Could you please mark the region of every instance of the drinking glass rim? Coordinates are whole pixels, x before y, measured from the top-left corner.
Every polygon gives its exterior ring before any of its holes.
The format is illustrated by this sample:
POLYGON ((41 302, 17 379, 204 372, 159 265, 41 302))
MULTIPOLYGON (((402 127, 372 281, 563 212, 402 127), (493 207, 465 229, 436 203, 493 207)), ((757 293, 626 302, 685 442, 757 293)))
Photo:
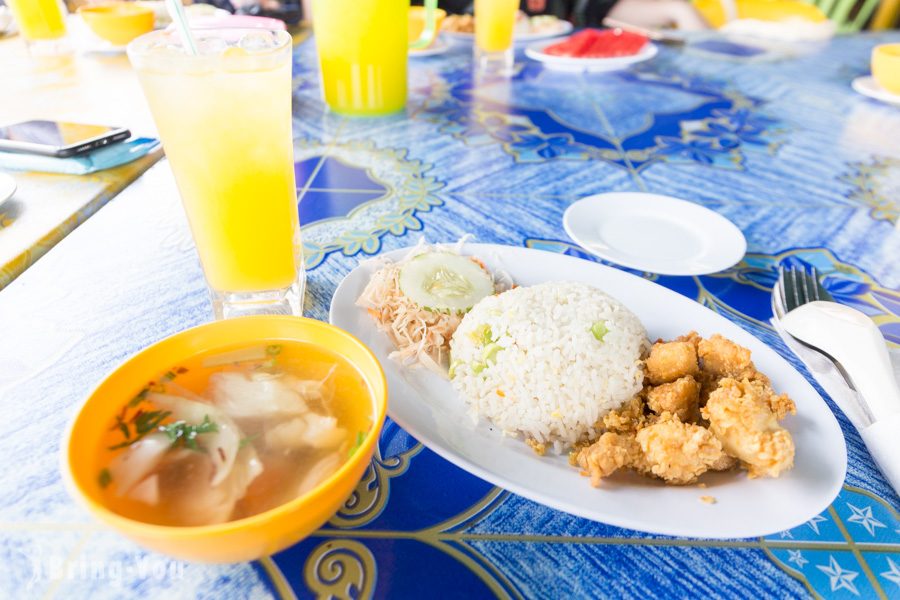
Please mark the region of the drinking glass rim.
MULTIPOLYGON (((197 38, 221 37, 226 35, 233 36, 235 40, 248 33, 259 32, 267 32, 273 35, 276 41, 275 45, 267 49, 248 53, 246 57, 262 57, 280 52, 292 45, 293 39, 289 33, 284 30, 250 27, 205 27, 191 27, 191 33, 197 38)), ((155 49, 153 44, 160 39, 168 36, 173 38, 180 47, 181 41, 176 30, 167 28, 146 33, 132 40, 127 46, 126 50, 129 57, 137 57, 144 58, 152 54, 155 49)), ((187 60, 208 60, 212 58, 221 58, 221 55, 207 54, 191 54, 186 52, 180 59, 187 60)))

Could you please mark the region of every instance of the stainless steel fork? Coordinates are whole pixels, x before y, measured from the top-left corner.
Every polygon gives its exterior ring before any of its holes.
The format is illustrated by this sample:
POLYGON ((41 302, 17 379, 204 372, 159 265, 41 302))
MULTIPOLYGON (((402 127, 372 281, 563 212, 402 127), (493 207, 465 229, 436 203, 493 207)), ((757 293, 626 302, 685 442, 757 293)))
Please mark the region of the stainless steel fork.
POLYGON ((820 284, 816 268, 812 268, 811 273, 805 270, 792 267, 786 270, 783 266, 779 266, 779 278, 773 287, 772 302, 773 312, 778 319, 782 319, 786 313, 801 305, 814 301, 833 301, 833 296, 820 284))
MULTIPOLYGON (((832 396, 857 429, 878 467, 896 491, 900 494, 900 391, 883 336, 875 323, 863 313, 853 308, 836 303, 820 284, 815 269, 810 273, 803 269, 780 269, 778 281, 773 287, 772 306, 776 325, 801 345, 793 346, 808 366, 819 361, 825 369, 829 362, 835 366, 849 388, 846 393, 832 396)), ((822 377, 828 373, 818 371, 822 377)))
MULTIPOLYGON (((780 321, 787 313, 801 305, 814 301, 834 301, 831 295, 820 282, 817 270, 812 266, 811 273, 801 268, 792 267, 786 270, 784 266, 779 266, 778 271, 779 276, 773 287, 771 302, 774 316, 780 321)), ((839 362, 820 349, 794 338, 800 344, 831 362, 851 389, 857 391, 851 379, 839 362)))

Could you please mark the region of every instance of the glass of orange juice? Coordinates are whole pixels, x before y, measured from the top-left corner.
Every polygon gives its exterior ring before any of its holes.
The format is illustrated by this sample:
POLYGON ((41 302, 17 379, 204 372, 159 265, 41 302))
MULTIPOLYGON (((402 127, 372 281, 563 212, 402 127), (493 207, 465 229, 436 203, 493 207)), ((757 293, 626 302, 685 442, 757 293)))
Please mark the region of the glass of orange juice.
POLYGON ((409 47, 424 47, 435 38, 436 0, 425 1, 426 24, 419 40, 409 44, 409 0, 313 0, 313 18, 324 99, 333 112, 350 116, 383 116, 403 111, 407 97, 407 64, 409 47))
POLYGON ((128 56, 136 70, 176 180, 208 284, 216 318, 255 314, 301 314, 305 279, 296 194, 291 121, 291 36, 283 31, 196 29, 198 54, 188 53, 175 32, 158 31, 139 37, 128 46, 128 56))
POLYGON ((32 54, 56 54, 64 52, 69 49, 62 41, 66 34, 65 13, 61 0, 7 0, 20 31, 32 54))
POLYGON ((519 4, 519 0, 475 0, 475 45, 474 49, 476 64, 480 69, 488 71, 509 72, 514 64, 513 33, 519 4))

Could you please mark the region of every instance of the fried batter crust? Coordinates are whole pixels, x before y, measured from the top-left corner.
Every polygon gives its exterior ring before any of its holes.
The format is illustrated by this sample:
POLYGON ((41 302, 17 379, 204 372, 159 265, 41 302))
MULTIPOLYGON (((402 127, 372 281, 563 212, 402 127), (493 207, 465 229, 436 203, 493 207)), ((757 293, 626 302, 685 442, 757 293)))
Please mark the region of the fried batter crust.
POLYGON ((728 454, 739 459, 748 470, 750 477, 765 476, 777 477, 781 472, 793 467, 794 445, 790 433, 778 424, 777 415, 771 408, 769 396, 763 388, 749 380, 740 381, 725 377, 711 396, 702 411, 703 417, 709 421, 709 429, 720 441, 728 454))

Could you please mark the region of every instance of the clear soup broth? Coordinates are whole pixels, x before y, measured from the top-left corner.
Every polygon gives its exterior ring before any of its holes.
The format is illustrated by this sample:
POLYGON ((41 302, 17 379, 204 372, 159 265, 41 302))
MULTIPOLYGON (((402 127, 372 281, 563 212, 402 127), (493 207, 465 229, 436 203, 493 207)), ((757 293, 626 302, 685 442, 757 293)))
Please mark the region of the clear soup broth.
POLYGON ((132 519, 160 525, 187 526, 211 525, 255 515, 302 496, 340 468, 358 448, 372 427, 372 395, 362 375, 344 358, 321 348, 298 342, 274 341, 250 346, 238 346, 198 356, 177 365, 150 382, 132 398, 124 401, 101 443, 98 479, 106 505, 113 511, 132 519))

